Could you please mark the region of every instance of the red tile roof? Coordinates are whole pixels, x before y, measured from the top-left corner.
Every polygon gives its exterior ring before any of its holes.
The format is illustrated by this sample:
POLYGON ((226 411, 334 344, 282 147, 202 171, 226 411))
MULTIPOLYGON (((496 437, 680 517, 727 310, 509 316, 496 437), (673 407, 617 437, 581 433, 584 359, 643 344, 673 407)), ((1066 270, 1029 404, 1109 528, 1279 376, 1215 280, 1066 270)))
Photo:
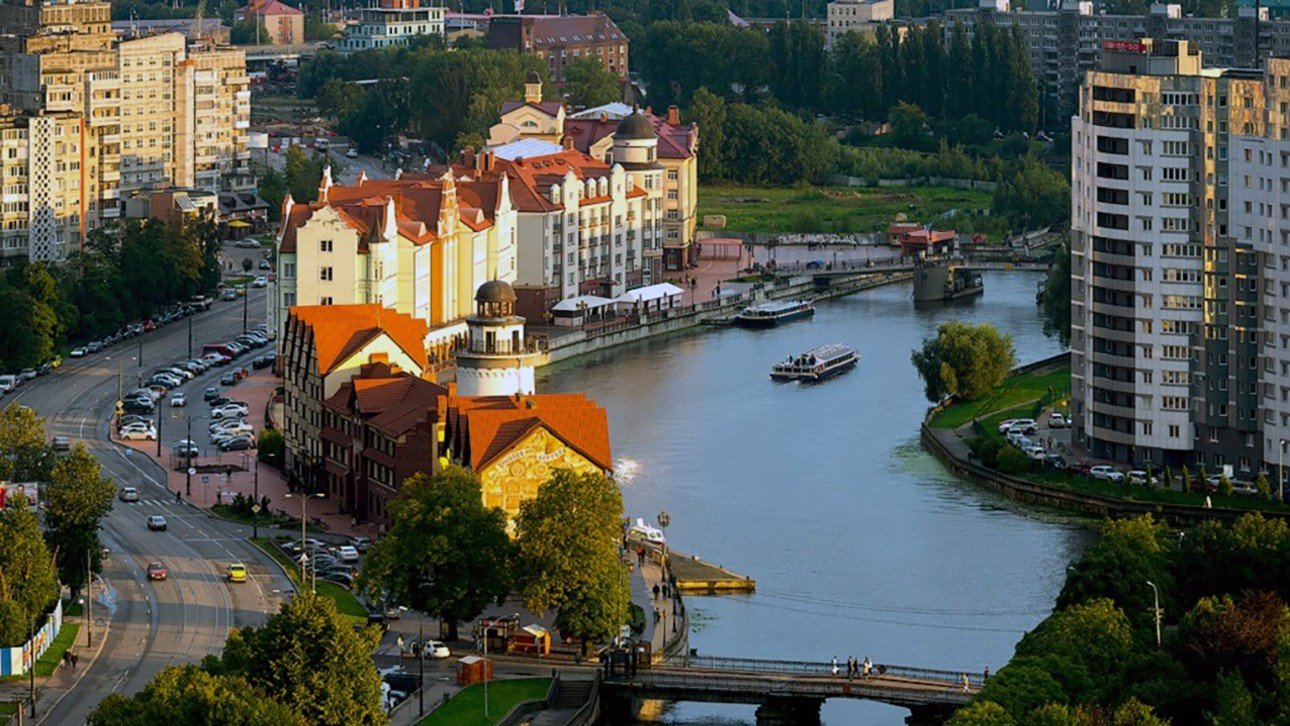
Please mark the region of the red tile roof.
MULTIPOLYGON (((675 125, 668 123, 666 118, 647 112, 646 117, 650 120, 658 137, 658 156, 662 158, 674 158, 683 159, 693 156, 697 147, 697 130, 693 124, 683 124, 675 125)), ((605 119, 566 119, 565 124, 565 137, 571 140, 574 148, 588 154, 591 147, 617 130, 619 119, 605 119)))
POLYGON ((532 19, 532 35, 534 46, 538 48, 545 48, 608 42, 627 42, 627 38, 608 16, 598 13, 589 15, 573 16, 537 16, 532 19))
POLYGON ((267 0, 257 3, 253 6, 248 6, 246 10, 253 15, 268 16, 299 16, 304 14, 300 9, 286 5, 276 0, 267 0))
POLYGON ((397 346, 422 368, 426 365, 425 338, 429 329, 424 321, 374 304, 353 305, 299 306, 290 308, 289 315, 292 320, 289 324, 303 324, 311 335, 318 370, 321 375, 327 375, 346 359, 383 333, 387 334, 397 346))
POLYGON ((367 424, 394 436, 399 436, 433 417, 439 397, 447 394, 446 388, 404 372, 389 374, 388 368, 374 377, 355 378, 342 385, 341 389, 326 402, 329 407, 347 413, 356 413, 367 420, 367 424))
POLYGON ((606 411, 581 394, 536 394, 510 397, 445 397, 439 409, 447 412, 446 420, 453 433, 454 449, 472 469, 477 471, 493 461, 539 426, 544 427, 563 442, 602 469, 612 470, 612 460, 606 411))
POLYGON ((534 108, 544 113, 553 118, 558 116, 563 104, 558 101, 544 101, 535 103, 524 101, 509 100, 504 102, 501 108, 501 114, 506 114, 512 111, 526 106, 534 108))

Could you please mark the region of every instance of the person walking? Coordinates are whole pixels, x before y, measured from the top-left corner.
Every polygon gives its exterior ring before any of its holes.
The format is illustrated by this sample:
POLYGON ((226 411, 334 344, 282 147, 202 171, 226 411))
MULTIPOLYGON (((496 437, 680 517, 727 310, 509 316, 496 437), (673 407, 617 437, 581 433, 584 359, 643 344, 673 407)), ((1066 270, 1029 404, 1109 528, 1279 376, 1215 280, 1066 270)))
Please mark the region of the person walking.
POLYGON ((866 654, 863 664, 863 669, 862 673, 865 678, 869 678, 872 674, 872 662, 870 658, 866 654))
POLYGON ((661 590, 659 585, 656 582, 652 588, 653 598, 656 602, 659 598, 661 590))
POLYGON ((839 669, 838 662, 836 656, 832 656, 831 671, 833 676, 836 677, 839 673, 839 669))
POLYGON ((983 683, 989 679, 990 675, 990 670, 988 666, 985 666, 983 673, 983 683))
POLYGON ((962 674, 963 692, 969 692, 970 688, 970 681, 968 675, 965 673, 962 674))

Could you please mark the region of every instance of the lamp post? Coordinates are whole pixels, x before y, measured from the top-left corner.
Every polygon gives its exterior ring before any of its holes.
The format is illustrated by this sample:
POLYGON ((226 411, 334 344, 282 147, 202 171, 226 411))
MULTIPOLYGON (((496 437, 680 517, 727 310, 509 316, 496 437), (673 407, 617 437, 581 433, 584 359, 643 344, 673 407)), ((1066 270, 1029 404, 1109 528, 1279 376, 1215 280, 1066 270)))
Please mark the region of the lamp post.
POLYGON ((27 665, 29 680, 30 716, 34 719, 36 715, 36 693, 34 676, 35 656, 34 631, 34 620, 29 620, 29 637, 27 651, 27 665))
POLYGON ((86 642, 86 647, 92 647, 92 578, 91 553, 87 548, 86 557, 86 579, 85 602, 86 632, 87 637, 86 642))
POLYGON ((1154 613, 1155 627, 1157 646, 1159 648, 1161 644, 1161 627, 1162 611, 1159 604, 1159 594, 1157 586, 1152 581, 1145 581, 1153 590, 1154 607, 1153 609, 1154 613))
POLYGON ((667 566, 667 542, 665 536, 665 532, 671 521, 670 515, 664 510, 657 515, 657 521, 664 534, 662 545, 661 571, 662 577, 666 578, 667 566))
POLYGON ((185 496, 191 498, 191 478, 194 471, 192 464, 192 448, 193 444, 191 431, 192 417, 188 415, 187 420, 187 436, 185 449, 186 467, 186 489, 185 496))
POLYGON ((424 629, 424 612, 419 610, 418 637, 418 646, 417 650, 419 681, 418 695, 419 715, 424 716, 424 668, 425 652, 424 629))
MULTIPOLYGON (((298 498, 301 502, 301 581, 302 587, 307 581, 306 564, 309 558, 306 549, 307 500, 311 498, 323 498, 325 494, 319 493, 307 493, 303 492, 297 493, 287 493, 284 497, 291 498, 298 498)), ((314 586, 316 589, 316 580, 314 586)))
POLYGON ((258 538, 258 515, 261 508, 258 492, 258 454, 254 461, 254 476, 253 480, 254 494, 253 493, 254 501, 252 506, 253 520, 253 538, 258 538))
POLYGON ((187 354, 189 359, 193 359, 193 318, 195 315, 195 308, 194 312, 188 316, 187 346, 188 352, 187 354))
POLYGON ((1287 444, 1287 439, 1279 439, 1278 458, 1278 498, 1283 504, 1285 500, 1284 495, 1284 485, 1285 481, 1284 468, 1284 454, 1287 444))

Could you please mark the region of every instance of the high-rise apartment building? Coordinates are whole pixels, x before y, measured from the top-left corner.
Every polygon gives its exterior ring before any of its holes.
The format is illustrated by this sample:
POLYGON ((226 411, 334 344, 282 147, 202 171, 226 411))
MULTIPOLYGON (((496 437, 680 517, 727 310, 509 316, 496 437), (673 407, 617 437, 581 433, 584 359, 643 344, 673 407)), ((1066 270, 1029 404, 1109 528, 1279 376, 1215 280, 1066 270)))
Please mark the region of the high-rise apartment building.
POLYGON ((12 131, 5 145, 18 143, 18 129, 27 129, 26 169, 10 162, 0 166, 0 185, 6 189, 5 215, 0 262, 21 258, 57 259, 84 240, 89 231, 121 216, 125 197, 160 186, 179 186, 240 191, 254 187, 246 144, 250 111, 249 86, 243 50, 188 43, 179 32, 118 41, 111 28, 109 2, 0 1, 0 100, 10 108, 3 125, 12 131), (55 127, 54 153, 46 154, 30 144, 51 122, 55 127), (37 121, 47 117, 63 119, 57 122, 37 121), (30 234, 30 246, 19 242, 30 234), (64 205, 46 203, 63 198, 64 205))
POLYGON ((1104 43, 1099 69, 1088 73, 1079 90, 1079 115, 1072 120, 1072 408, 1076 436, 1094 457, 1166 465, 1232 465, 1237 472, 1257 470, 1263 457, 1257 394, 1259 379, 1258 267, 1250 235, 1244 234, 1245 203, 1236 201, 1233 139, 1238 135, 1260 136, 1263 132, 1264 85, 1260 71, 1201 68, 1201 53, 1193 42, 1147 40, 1104 43))

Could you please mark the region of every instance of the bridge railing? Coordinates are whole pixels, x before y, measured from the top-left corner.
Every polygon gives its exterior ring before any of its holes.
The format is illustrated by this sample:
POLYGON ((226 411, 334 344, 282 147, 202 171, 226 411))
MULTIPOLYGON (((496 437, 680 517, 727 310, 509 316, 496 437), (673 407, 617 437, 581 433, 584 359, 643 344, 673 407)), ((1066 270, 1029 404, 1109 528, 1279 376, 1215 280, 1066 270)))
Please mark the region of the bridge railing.
MULTIPOLYGON (((748 659, 729 657, 692 655, 687 658, 687 668, 692 669, 715 670, 731 672, 772 673, 814 676, 829 676, 833 674, 833 662, 748 659)), ((940 682, 961 687, 964 673, 960 672, 890 664, 873 664, 874 675, 940 682)), ((982 674, 967 674, 971 685, 983 685, 982 674)), ((845 663, 839 663, 840 673, 845 673, 845 663)))
POLYGON ((928 687, 926 683, 905 683, 893 680, 828 678, 813 679, 785 677, 785 672, 745 673, 726 671, 715 673, 702 673, 692 669, 655 669, 639 671, 635 676, 620 675, 612 678, 605 678, 605 682, 626 684, 640 688, 739 694, 755 693, 768 696, 833 698, 838 697, 866 698, 894 703, 944 703, 963 704, 975 694, 963 690, 960 684, 946 683, 937 687, 928 687))

